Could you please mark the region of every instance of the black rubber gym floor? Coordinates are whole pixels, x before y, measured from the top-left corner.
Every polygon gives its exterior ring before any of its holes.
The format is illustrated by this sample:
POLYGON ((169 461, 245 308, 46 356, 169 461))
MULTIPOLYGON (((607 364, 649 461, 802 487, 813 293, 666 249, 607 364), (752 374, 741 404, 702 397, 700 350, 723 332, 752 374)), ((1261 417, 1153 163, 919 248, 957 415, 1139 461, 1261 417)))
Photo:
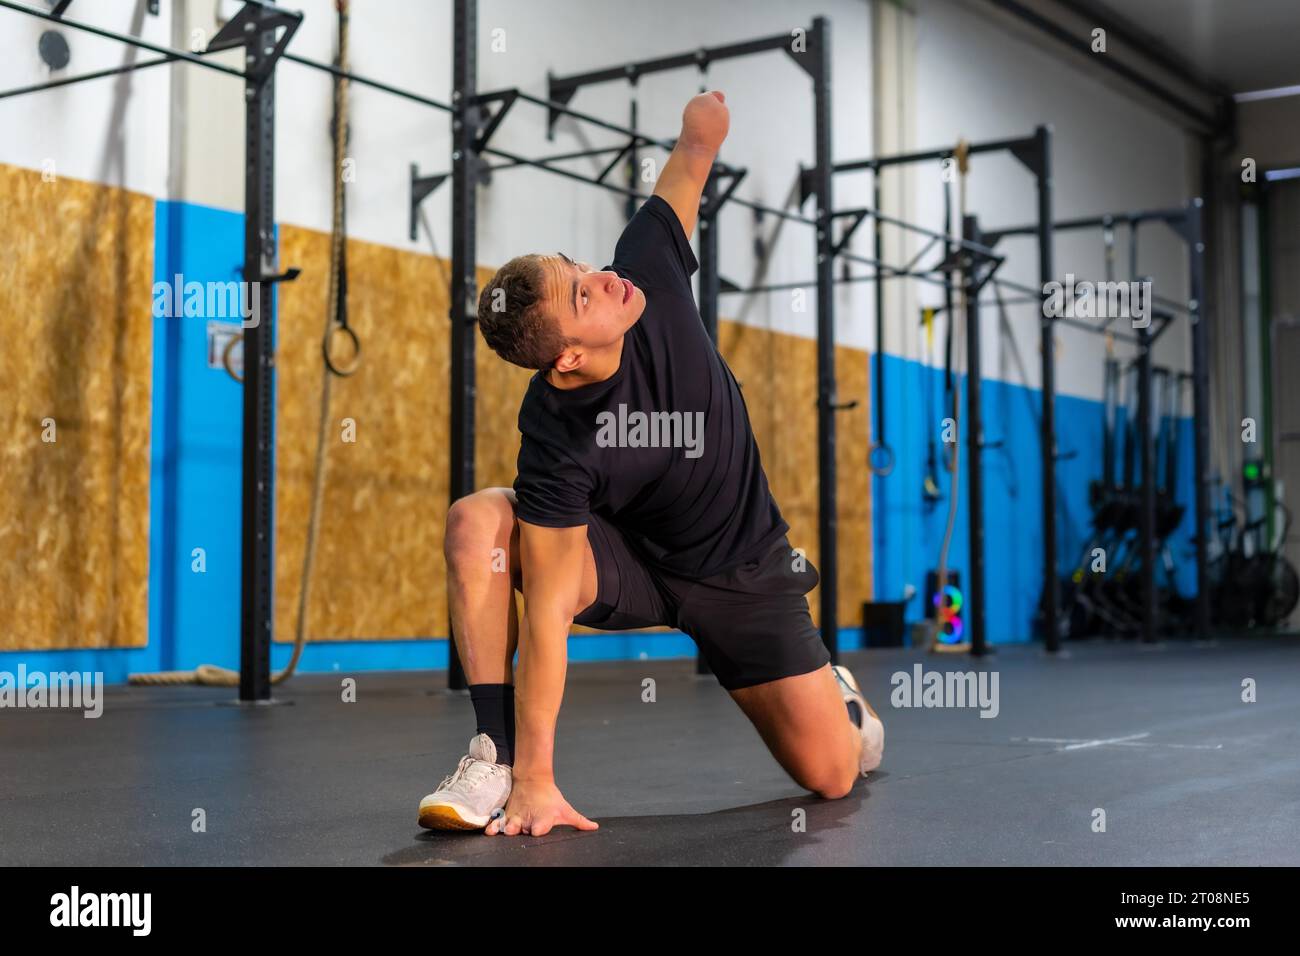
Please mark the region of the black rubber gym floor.
POLYGON ((445 691, 445 673, 357 674, 357 703, 342 702, 342 674, 299 676, 277 694, 290 705, 250 708, 221 706, 234 692, 207 688, 110 688, 99 720, 70 711, 0 710, 0 865, 100 865, 346 864, 429 865, 812 865, 1300 865, 1300 638, 1286 636, 1195 645, 1072 644, 1065 659, 1049 660, 1037 646, 1003 647, 983 666, 999 672, 1000 713, 989 720, 973 709, 896 709, 889 704, 891 674, 922 664, 926 670, 972 670, 968 657, 935 657, 911 650, 877 650, 843 655, 886 724, 886 762, 843 801, 821 801, 785 777, 728 695, 686 661, 572 664, 558 739, 556 780, 574 806, 602 824, 593 834, 561 829, 543 838, 428 833, 415 826, 417 801, 454 768, 474 730, 469 699, 445 691), (656 679, 657 702, 642 703, 642 680, 656 679), (1257 703, 1241 701, 1246 677, 1257 685, 1257 703), (194 811, 206 814, 206 832, 192 832, 194 811), (1105 811, 1106 832, 1092 830, 1097 808, 1105 811))

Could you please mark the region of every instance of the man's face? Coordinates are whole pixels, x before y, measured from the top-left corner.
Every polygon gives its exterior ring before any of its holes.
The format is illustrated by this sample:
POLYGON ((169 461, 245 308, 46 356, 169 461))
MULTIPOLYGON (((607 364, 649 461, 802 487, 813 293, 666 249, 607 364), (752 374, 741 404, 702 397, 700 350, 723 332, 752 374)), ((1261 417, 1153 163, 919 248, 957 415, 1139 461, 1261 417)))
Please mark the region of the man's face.
POLYGON ((580 343, 567 349, 566 353, 600 349, 613 345, 642 315, 646 303, 644 292, 612 271, 597 272, 587 263, 573 261, 561 253, 539 258, 545 275, 543 296, 546 314, 558 322, 561 332, 567 339, 580 343))

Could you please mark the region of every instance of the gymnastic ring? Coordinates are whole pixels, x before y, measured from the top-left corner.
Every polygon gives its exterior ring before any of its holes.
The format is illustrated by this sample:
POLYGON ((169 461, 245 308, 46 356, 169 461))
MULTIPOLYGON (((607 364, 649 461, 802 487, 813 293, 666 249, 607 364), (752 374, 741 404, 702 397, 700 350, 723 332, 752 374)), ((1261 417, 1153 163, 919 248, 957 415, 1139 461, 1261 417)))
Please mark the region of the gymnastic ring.
POLYGON ((871 471, 876 475, 887 476, 892 473, 896 461, 891 447, 883 443, 875 443, 870 446, 868 457, 868 464, 871 471))
POLYGON ((242 331, 229 338, 223 350, 222 357, 222 365, 229 376, 238 383, 242 384, 244 380, 243 376, 235 373, 231 363, 231 357, 233 353, 234 346, 238 343, 242 343, 244 338, 242 331))
POLYGON ((332 326, 322 342, 322 353, 324 361, 329 371, 340 377, 349 377, 359 369, 361 362, 361 345, 358 337, 351 327, 337 324, 332 326), (331 354, 331 345, 336 334, 342 332, 350 339, 352 346, 352 360, 348 366, 341 368, 334 363, 331 354))

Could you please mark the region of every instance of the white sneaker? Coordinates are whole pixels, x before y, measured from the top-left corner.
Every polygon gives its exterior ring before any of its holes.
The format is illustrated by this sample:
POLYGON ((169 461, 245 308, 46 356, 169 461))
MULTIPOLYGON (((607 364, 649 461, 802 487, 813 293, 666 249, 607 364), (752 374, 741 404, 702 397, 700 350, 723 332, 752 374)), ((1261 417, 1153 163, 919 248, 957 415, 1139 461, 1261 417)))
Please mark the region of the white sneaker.
POLYGON ((834 665, 832 669, 842 689, 844 702, 850 711, 850 718, 861 730, 863 746, 860 762, 860 771, 863 777, 879 766, 883 758, 884 736, 883 724, 862 695, 852 673, 844 665, 834 665), (851 705, 856 705, 859 719, 853 720, 851 705))
POLYGON ((496 746, 487 734, 478 734, 471 740, 468 754, 462 758, 455 772, 444 779, 435 791, 422 799, 419 806, 419 825, 427 829, 450 830, 469 830, 486 828, 494 811, 505 806, 512 788, 512 771, 510 767, 496 763, 496 746))

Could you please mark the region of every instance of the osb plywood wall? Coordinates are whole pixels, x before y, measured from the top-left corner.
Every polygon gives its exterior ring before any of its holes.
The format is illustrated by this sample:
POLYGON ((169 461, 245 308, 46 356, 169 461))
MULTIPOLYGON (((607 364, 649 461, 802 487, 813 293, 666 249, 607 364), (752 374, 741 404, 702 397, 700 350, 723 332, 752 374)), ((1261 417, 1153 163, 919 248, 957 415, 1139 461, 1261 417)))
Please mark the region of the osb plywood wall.
POLYGON ((0 342, 0 535, 0 587, 7 623, 0 631, 0 650, 144 646, 147 636, 152 339, 151 296, 154 240, 154 200, 116 188, 60 178, 44 182, 41 173, 0 165, 0 342))
MULTIPOLYGON (((332 381, 325 503, 313 574, 307 633, 312 640, 445 636, 447 616, 442 541, 448 494, 448 333, 447 261, 352 240, 348 252, 350 321, 363 343, 363 364, 353 377, 332 381), (342 441, 346 418, 355 422, 355 442, 342 441)), ((299 279, 280 288, 278 379, 276 635, 285 641, 294 633, 314 459, 321 376, 320 345, 327 290, 328 236, 285 226, 281 259, 304 268, 299 279)), ((818 562, 815 378, 815 343, 751 326, 723 323, 722 349, 742 383, 772 488, 791 527, 790 540, 818 562)), ((870 592, 869 480, 866 471, 867 401, 866 354, 843 348, 837 356, 841 400, 859 399, 859 408, 840 413, 840 616, 845 626, 856 621, 870 592)), ((477 486, 512 485, 518 448, 517 411, 530 374, 500 360, 477 338, 476 469, 477 486)), ((483 269, 479 281, 485 283, 493 270, 483 269)))
MULTIPOLYGON (((326 485, 313 569, 306 633, 313 640, 412 638, 447 634, 443 529, 448 505, 449 377, 448 265, 446 260, 358 241, 348 242, 349 322, 362 341, 362 363, 354 376, 332 379, 326 449, 326 485)), ((313 476, 323 368, 320 349, 328 291, 329 235, 283 226, 281 261, 303 268, 300 278, 279 288, 277 408, 276 573, 275 634, 283 641, 294 637, 313 476)), ((529 373, 501 364, 480 341, 477 473, 480 485, 510 483, 518 444, 514 416, 529 373)), ((492 270, 484 270, 479 279, 485 284, 492 270)))

